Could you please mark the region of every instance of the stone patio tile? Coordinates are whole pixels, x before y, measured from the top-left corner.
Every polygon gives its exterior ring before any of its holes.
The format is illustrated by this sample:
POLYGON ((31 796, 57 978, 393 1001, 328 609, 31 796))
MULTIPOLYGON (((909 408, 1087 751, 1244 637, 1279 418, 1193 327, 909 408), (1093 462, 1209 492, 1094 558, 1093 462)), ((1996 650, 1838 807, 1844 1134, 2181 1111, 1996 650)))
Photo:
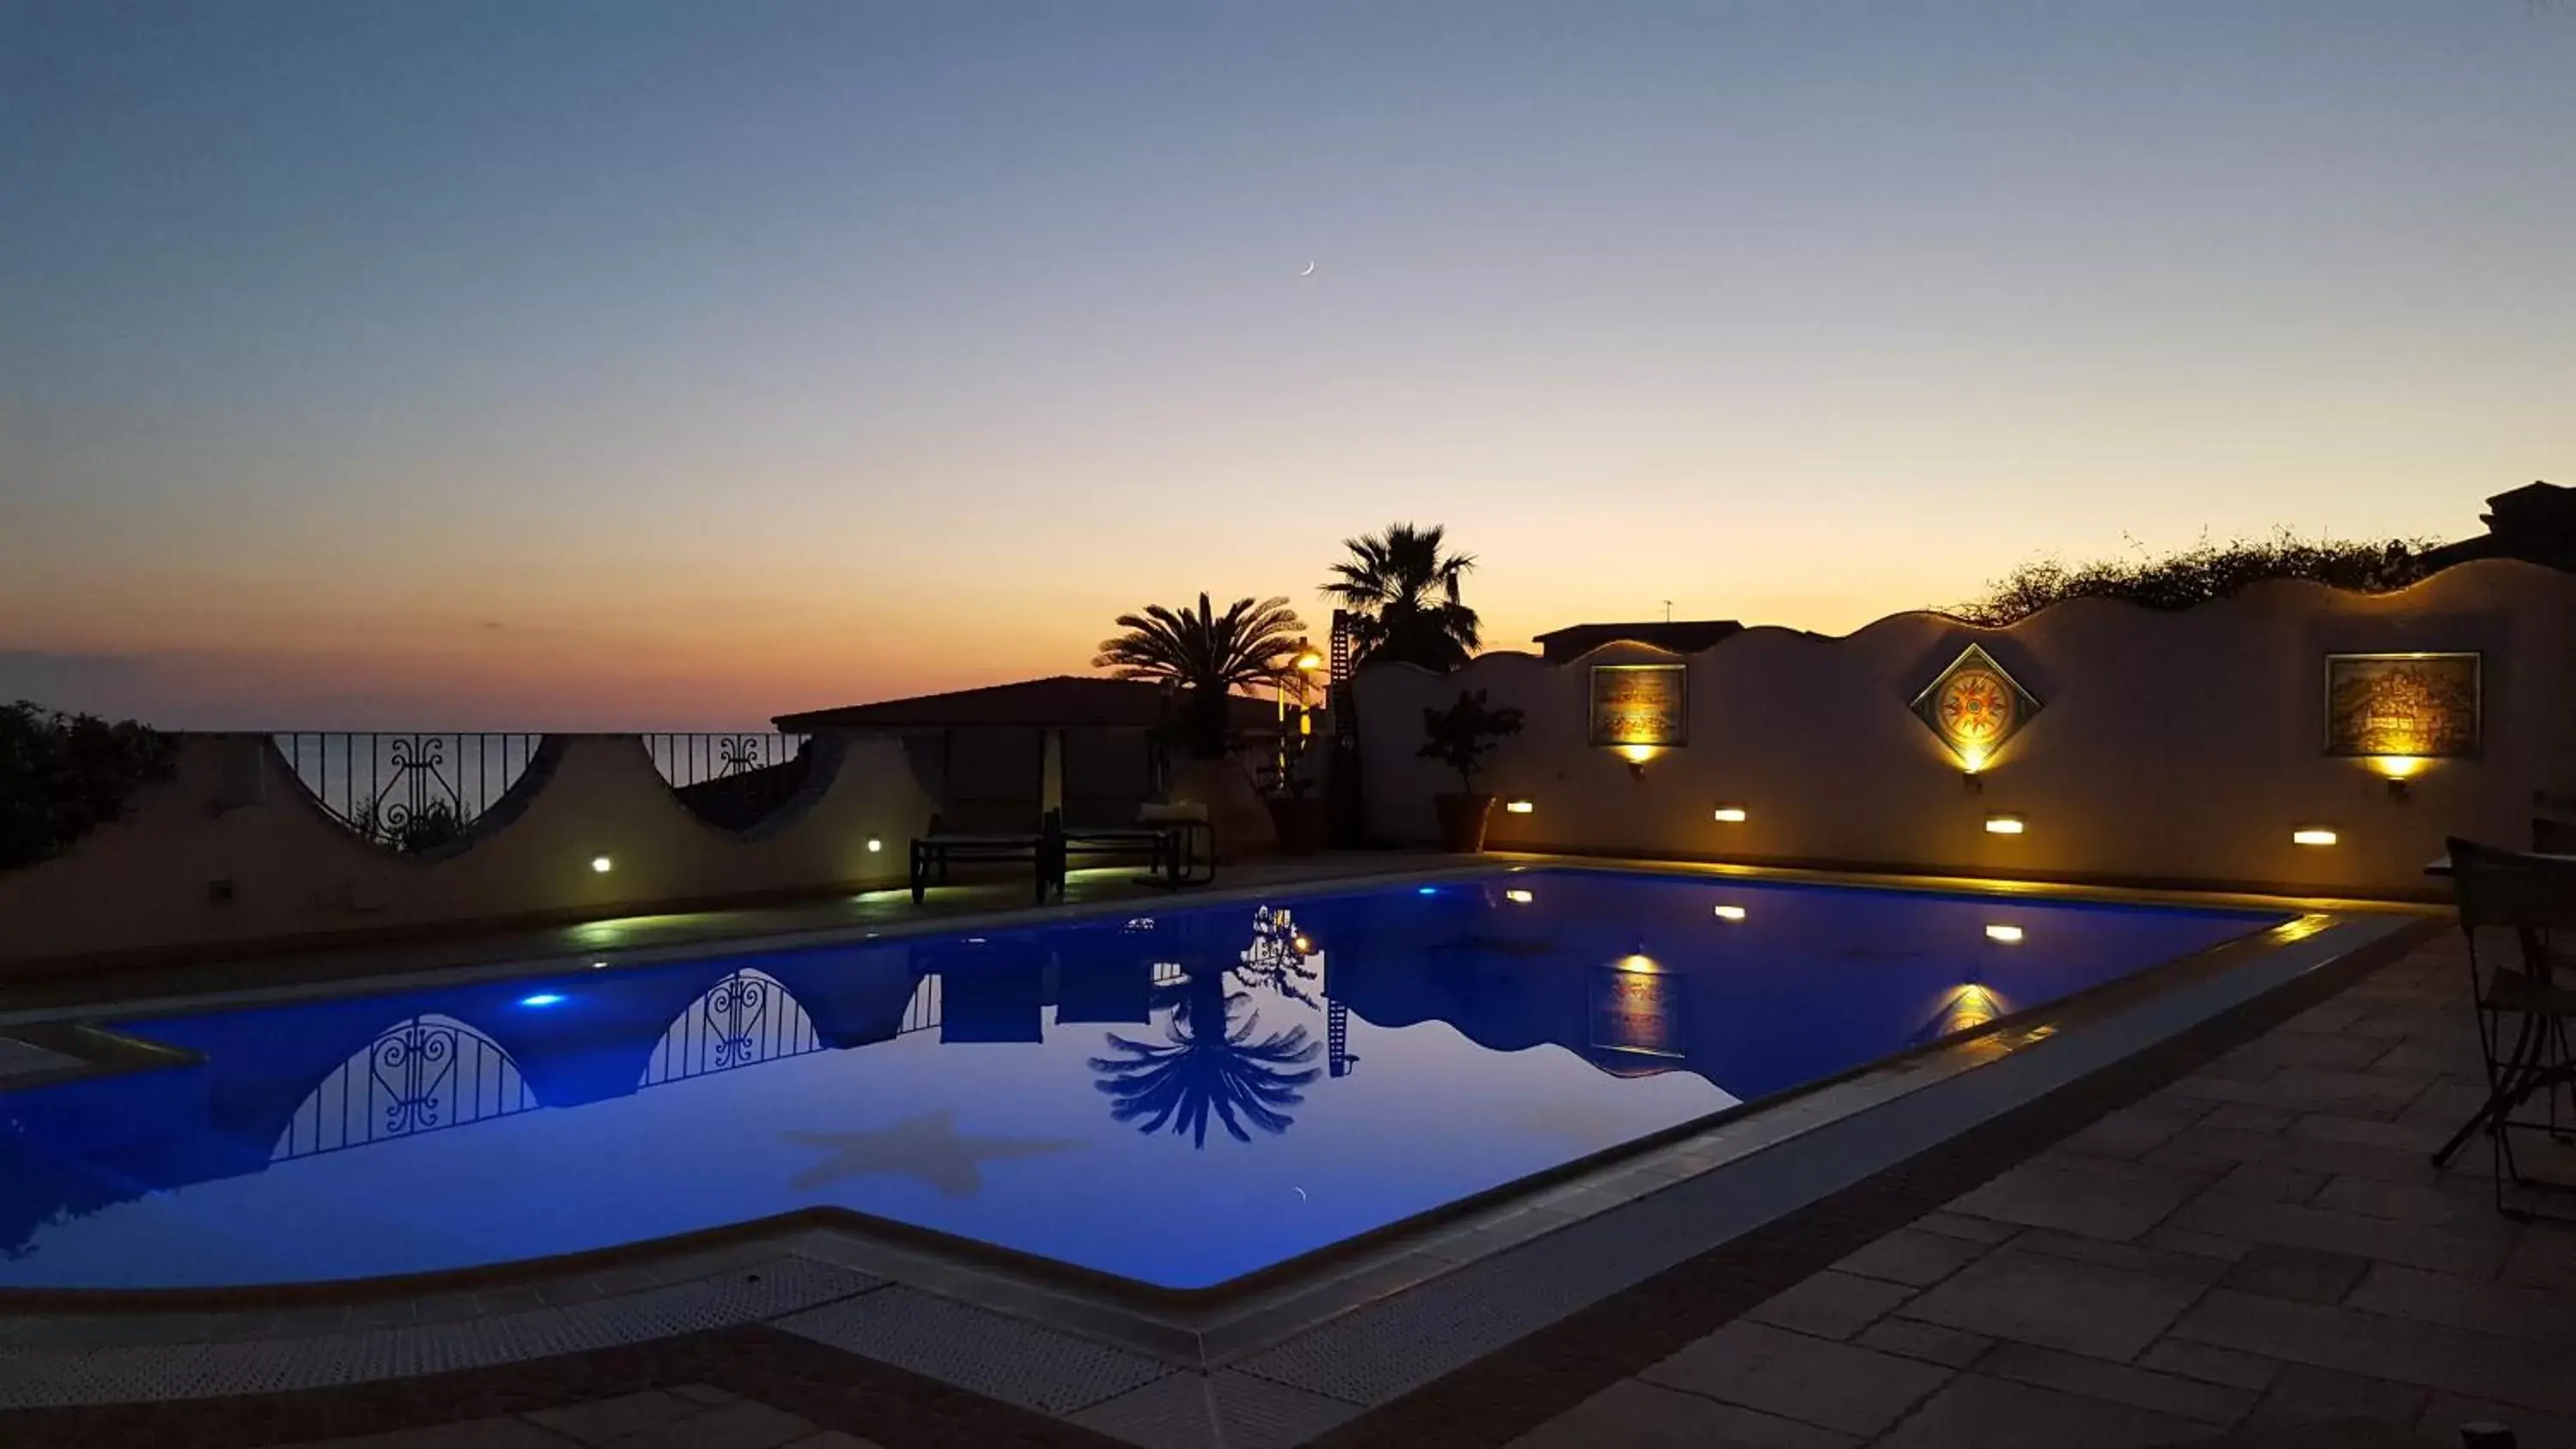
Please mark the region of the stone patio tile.
POLYGON ((661 1390, 646 1391, 534 1412, 525 1417, 543 1428, 587 1445, 600 1445, 700 1413, 706 1407, 661 1390))
POLYGON ((2494 1224, 2499 1216, 2494 1204, 2491 1183, 2484 1181, 2413 1185, 2355 1176, 2341 1176, 2329 1181, 2310 1201, 2316 1207, 2402 1221, 2457 1227, 2482 1228, 2494 1224))
POLYGON ((2502 1276, 2506 1282, 2534 1286, 2576 1286, 2576 1227, 2550 1222, 2532 1222, 2509 1255, 2502 1276))
POLYGON ((701 1405, 713 1405, 729 1402, 738 1396, 730 1391, 708 1384, 698 1383, 676 1386, 669 1391, 675 1395, 701 1405))
POLYGON ((776 1449, 815 1434, 818 1426, 785 1411, 753 1400, 738 1400, 733 1403, 704 1409, 687 1419, 668 1423, 615 1441, 619 1449, 776 1449))
POLYGON ((2307 1172, 2355 1176, 2397 1184, 2430 1185, 2443 1180, 2424 1152, 2276 1132, 2263 1132, 2222 1128, 2204 1122, 2176 1137, 2176 1143, 2190 1150, 2237 1161, 2270 1163, 2307 1172))
POLYGON ((1745 1318, 1822 1338, 1845 1340, 1913 1295, 1914 1289, 1828 1270, 1815 1274, 1744 1314, 1745 1318))
POLYGON ((2280 1360, 2183 1340, 2168 1338, 2150 1347, 2137 1361, 2143 1367, 2257 1392, 2266 1389, 2284 1368, 2280 1360))
POLYGON ((488 1418, 379 1434, 318 1441, 307 1441, 297 1449, 565 1449, 566 1439, 516 1418, 488 1418))
POLYGON ((1936 1210, 1917 1219, 1912 1226, 1928 1231, 1988 1244, 2002 1243, 2020 1231, 2018 1225, 1956 1213, 1936 1210))
POLYGON ((2341 1070, 2441 1070, 2439 1065, 2417 1066, 2413 1060, 2392 1061, 2396 1048, 2385 1038, 2322 1033, 2272 1032, 2239 1049, 2237 1053, 2278 1067, 2341 1070))
POLYGON ((2520 1449, 2565 1449, 2576 1444, 2576 1420, 2516 1405, 2499 1405, 2437 1392, 2431 1395, 2415 1426, 2418 1436, 2445 1445, 2459 1445, 2462 1426, 2477 1423, 2501 1424, 2514 1431, 2520 1449))
POLYGON ((2103 1116, 2062 1140, 2053 1151, 2118 1159, 2132 1159, 2158 1146, 2208 1114, 2212 1105, 2204 1100, 2183 1099, 2163 1100, 2149 1098, 2103 1116))
POLYGON ((2469 1279, 2393 1265, 2376 1264, 2345 1301, 2351 1308, 2495 1335, 2576 1345, 2576 1305, 2562 1293, 2510 1284, 2469 1279))
POLYGON ((2276 1298, 2325 1305, 2340 1304, 2374 1266, 2372 1260, 2358 1256, 2266 1243, 2257 1245, 2231 1267, 2221 1281, 2231 1289, 2276 1298))
POLYGON ((1638 1375, 1644 1380, 1780 1416, 1864 1436, 1882 1431, 1949 1378, 1951 1369, 1849 1345, 1742 1322, 1730 1324, 1638 1375))
POLYGON ((883 1449, 875 1441, 863 1439, 838 1430, 829 1430, 791 1442, 785 1449, 883 1449))
POLYGON ((1890 1233, 1833 1265, 1837 1270, 1861 1276, 1920 1287, 1937 1281, 1989 1251, 1985 1244, 1916 1228, 1902 1228, 1890 1233))
POLYGON ((2223 1288, 2210 1291, 2174 1328, 2174 1336, 2348 1373, 2441 1389, 2465 1396, 2515 1403, 2558 1413, 2576 1413, 2576 1375, 2567 1374, 2564 1354, 2541 1346, 2345 1308, 2293 1303, 2223 1288))
POLYGON ((2191 1419, 2221 1427, 2231 1426, 2248 1412, 2260 1397, 2256 1391, 2014 1343, 2004 1343, 1979 1363, 1976 1372, 2191 1419))
POLYGON ((2392 1119, 2402 1124, 2432 1126, 2448 1132, 2473 1117, 2486 1102, 2490 1092, 2483 1081, 2444 1076, 2415 1097, 2392 1119))
POLYGON ((1956 1368, 1966 1367, 1993 1346, 1993 1340, 1964 1331, 1892 1316, 1870 1326, 1854 1340, 1864 1347, 1956 1368))
POLYGON ((2229 1131, 2274 1132, 2282 1131, 2297 1119, 2297 1114, 2283 1109, 2240 1103, 2223 1103, 2203 1117, 2198 1125, 2229 1131))
POLYGON ((2277 1030, 2285 1032, 2309 1032, 2340 1033, 2371 1009, 2368 999, 2348 990, 2295 1016, 2277 1030))
POLYGON ((2204 1195, 2267 1202, 2303 1202, 2327 1184, 2330 1175, 2278 1161, 2229 1159, 2228 1169, 2208 1186, 2204 1195))
POLYGON ((2430 1155, 2447 1138, 2449 1129, 2419 1123, 2399 1123, 2322 1113, 2301 1114, 2286 1130, 2292 1136, 2384 1147, 2430 1155))
POLYGON ((2123 1241, 2144 1233, 2189 1198, 2197 1184, 2137 1164, 2061 1159, 2023 1163, 1947 1205, 1951 1212, 2123 1241))
POLYGON ((2029 1229, 2013 1241, 2015 1250, 2033 1252, 2200 1284, 2214 1283, 2230 1271, 2230 1260, 2209 1255, 2182 1252, 2141 1243, 2111 1242, 2045 1229, 2029 1229))
POLYGON ((1902 1316, 1990 1336, 2123 1361, 2132 1358, 2163 1333, 2204 1290, 2197 1284, 2006 1248, 1973 1265, 1903 1306, 1902 1316))
POLYGON ((2508 1233, 2494 1229, 2474 1231, 2399 1222, 2284 1203, 2263 1202, 2211 1192, 2176 1212, 2172 1226, 2229 1237, 2337 1252, 2471 1277, 2493 1277, 2514 1245, 2508 1233))
POLYGON ((2254 1246, 2246 1240, 2161 1225, 2142 1239, 2147 1246, 2231 1262, 2243 1257, 2254 1246))
POLYGON ((2138 1449, 2208 1437, 2218 1432, 2214 1427, 2182 1417, 1976 1373, 1963 1373, 1878 1443, 1879 1449, 2068 1449, 2138 1449))
POLYGON ((1598 1449, 1609 1444, 1635 1449, 1847 1449, 1862 1442, 1851 1436, 1630 1379, 1621 1381, 1512 1442, 1513 1449, 1598 1449))
POLYGON ((2293 1363, 2285 1367, 2249 1416, 2248 1424, 2281 1424, 2360 1419, 2391 1425, 2410 1432, 2431 1396, 2421 1387, 2293 1363))

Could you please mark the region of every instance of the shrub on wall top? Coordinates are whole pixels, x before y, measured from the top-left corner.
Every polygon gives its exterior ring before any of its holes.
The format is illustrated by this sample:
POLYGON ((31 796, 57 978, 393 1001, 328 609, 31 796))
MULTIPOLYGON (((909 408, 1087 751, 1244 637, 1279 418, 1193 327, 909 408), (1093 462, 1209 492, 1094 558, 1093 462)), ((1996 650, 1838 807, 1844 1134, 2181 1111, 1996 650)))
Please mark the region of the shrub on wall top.
POLYGON ((2358 592, 2388 592, 2407 587, 2432 573, 2426 541, 2349 542, 2301 539, 2284 528, 2265 541, 2239 539, 2224 545, 2205 543, 2159 558, 2096 561, 2071 567, 2051 558, 2025 564, 1990 585, 1986 596, 1943 611, 1972 625, 2005 626, 2067 600, 2089 597, 2119 598, 2151 609, 2178 610, 2223 598, 2255 582, 2274 579, 2300 579, 2358 592))
POLYGON ((176 740, 133 721, 111 723, 90 715, 65 715, 22 701, 0 707, 0 871, 26 866, 59 853, 97 825, 120 818, 131 793, 143 783, 170 777, 176 752, 176 740))

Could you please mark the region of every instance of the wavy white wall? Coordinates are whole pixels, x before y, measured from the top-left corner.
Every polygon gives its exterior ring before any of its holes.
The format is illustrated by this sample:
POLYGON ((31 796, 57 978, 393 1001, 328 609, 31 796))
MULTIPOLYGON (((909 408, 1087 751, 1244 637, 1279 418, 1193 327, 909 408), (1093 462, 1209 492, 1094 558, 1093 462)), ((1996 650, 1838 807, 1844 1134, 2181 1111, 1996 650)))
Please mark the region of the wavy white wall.
POLYGON ((1527 816, 1495 811, 1492 844, 1757 861, 1842 862, 1924 871, 2280 886, 2384 895, 2435 893, 2422 871, 2450 833, 2519 846, 2527 840, 2535 795, 2576 793, 2576 578, 2526 564, 2494 560, 2456 567, 2401 593, 2372 597, 2284 581, 2186 612, 2159 613, 2109 601, 2076 601, 2004 629, 1976 629, 1933 614, 1892 615, 1842 639, 1755 628, 1689 657, 1623 644, 1559 666, 1519 653, 1486 655, 1446 680, 1401 665, 1365 671, 1357 684, 1370 829, 1382 838, 1425 843, 1437 837, 1430 800, 1456 777, 1417 757, 1421 710, 1474 688, 1528 712, 1525 733, 1503 743, 1481 788, 1535 803, 1527 816), (2323 754, 2326 653, 2470 649, 2485 653, 2483 757, 2433 763, 2400 802, 2364 763, 2323 754), (1917 692, 1970 641, 1979 642, 2045 704, 1967 791, 1956 761, 1906 707, 1917 692), (1649 762, 1640 781, 1616 755, 1587 745, 1587 664, 1678 660, 1689 666, 1690 743, 1649 762), (2022 813, 2029 829, 2018 838, 1985 832, 1988 812, 2022 813), (2337 830, 2335 847, 2297 847, 2290 833, 2310 824, 2337 830), (1738 826, 1712 820, 1718 801, 1743 803, 1750 818, 1738 826))

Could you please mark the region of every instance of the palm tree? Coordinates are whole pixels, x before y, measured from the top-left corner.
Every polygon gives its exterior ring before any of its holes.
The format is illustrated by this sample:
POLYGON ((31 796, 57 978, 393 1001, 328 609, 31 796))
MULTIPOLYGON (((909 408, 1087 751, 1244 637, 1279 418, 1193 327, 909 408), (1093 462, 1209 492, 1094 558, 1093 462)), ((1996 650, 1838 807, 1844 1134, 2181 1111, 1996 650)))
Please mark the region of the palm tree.
POLYGON ((1195 1147, 1204 1149, 1211 1113, 1237 1141, 1251 1142, 1245 1123, 1276 1136, 1292 1125, 1288 1110, 1303 1102, 1302 1089, 1319 1074, 1309 1063, 1323 1050, 1302 1025, 1255 1040, 1258 1013, 1246 1013, 1239 1025, 1229 1022, 1230 1011, 1248 996, 1227 991, 1227 971, 1222 964, 1206 963, 1192 968, 1171 1002, 1161 1043, 1132 1040, 1110 1032, 1106 1040, 1119 1056, 1090 1058, 1087 1066, 1101 1077, 1095 1087, 1115 1100, 1110 1113, 1119 1122, 1138 1122, 1138 1131, 1150 1134, 1169 1126, 1172 1133, 1192 1136, 1195 1147))
POLYGON ((1223 614, 1214 613, 1208 594, 1201 593, 1196 613, 1149 605, 1142 615, 1122 615, 1114 622, 1128 632, 1102 642, 1092 667, 1113 670, 1117 678, 1156 680, 1185 691, 1187 736, 1192 755, 1204 759, 1223 758, 1227 743, 1227 696, 1259 684, 1277 687, 1301 648, 1305 627, 1282 597, 1237 600, 1223 614))
POLYGON ((1378 535, 1344 540, 1353 558, 1333 566, 1335 578, 1321 592, 1352 613, 1353 665, 1375 658, 1412 663, 1443 672, 1462 666, 1481 643, 1477 613, 1460 602, 1461 576, 1475 565, 1473 556, 1443 552, 1444 526, 1419 529, 1408 523, 1395 523, 1378 535))

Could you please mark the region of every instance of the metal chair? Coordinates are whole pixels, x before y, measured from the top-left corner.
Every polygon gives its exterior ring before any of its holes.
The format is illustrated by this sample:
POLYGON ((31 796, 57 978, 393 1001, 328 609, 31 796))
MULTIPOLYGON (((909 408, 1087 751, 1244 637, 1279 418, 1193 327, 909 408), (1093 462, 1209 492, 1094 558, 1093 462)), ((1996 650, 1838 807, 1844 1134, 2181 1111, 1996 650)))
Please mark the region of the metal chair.
POLYGON ((2570 1054, 2567 1024, 2576 1014, 2576 988, 2563 984, 2553 968, 2566 940, 2576 936, 2576 862, 2501 850, 2454 838, 2447 843, 2460 924, 2466 938, 2482 1055, 2490 1090, 2487 1102, 2434 1156, 2435 1166, 2446 1165, 2472 1134, 2484 1129, 2492 1139, 2497 1210, 2519 1218, 2531 1215, 2505 1203, 2505 1178, 2520 1186, 2545 1186, 2521 1175, 2510 1140, 2515 1131, 2545 1131, 2560 1142, 2572 1139, 2559 1120, 2558 1094, 2576 1084, 2576 1058, 2570 1054), (2480 932, 2509 932, 2515 949, 2480 959, 2480 932), (2537 1095, 2549 1109, 2546 1122, 2518 1121, 2515 1113, 2537 1095), (2553 952, 2552 935, 2561 932, 2561 947, 2553 952))

